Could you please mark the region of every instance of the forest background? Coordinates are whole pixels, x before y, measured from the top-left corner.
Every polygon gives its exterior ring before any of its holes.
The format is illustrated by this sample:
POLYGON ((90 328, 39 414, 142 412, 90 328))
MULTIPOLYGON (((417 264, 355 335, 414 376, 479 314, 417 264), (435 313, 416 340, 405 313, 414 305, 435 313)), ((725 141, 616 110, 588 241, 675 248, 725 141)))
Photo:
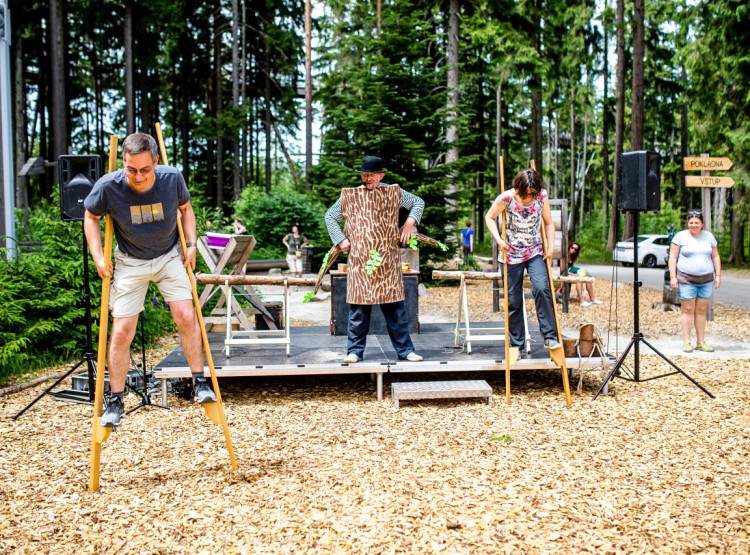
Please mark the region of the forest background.
MULTIPOLYGON (((95 0, 10 1, 14 173, 33 157, 51 162, 40 174, 15 177, 18 253, 0 262, 0 376, 72 358, 80 352, 84 333, 82 235, 77 223, 60 221, 56 158, 62 154, 100 154, 106 161, 110 133, 122 137, 137 130, 152 132, 156 121, 163 125, 170 162, 183 170, 202 230, 223 231, 237 215, 259 241, 255 257, 282 256, 280 238, 298 221, 321 255, 330 246, 321 216, 343 187, 358 185, 356 169, 363 155, 381 155, 389 171, 387 180, 423 197, 427 205, 420 231, 453 245, 465 218, 476 222, 479 252, 491 249, 482 218, 500 188, 499 153, 503 156, 506 189, 513 175, 534 159, 553 198, 568 199, 570 238, 582 242, 589 257, 604 258, 618 240, 632 235, 633 222, 615 209, 619 153, 647 149, 661 154, 662 211, 642 216, 640 232, 666 233, 669 223, 681 230, 687 208, 701 207, 701 192, 685 186, 682 158, 703 153, 732 158, 734 187, 711 190, 712 226, 724 261, 742 266, 748 258, 748 155, 750 151, 750 9, 742 1, 627 0, 492 0, 330 0, 323 2, 276 0, 154 0, 150 2, 95 0)), ((156 298, 146 309, 149 339, 165 332, 170 320, 156 298)), ((96 307, 100 295, 94 286, 90 302, 96 307)))

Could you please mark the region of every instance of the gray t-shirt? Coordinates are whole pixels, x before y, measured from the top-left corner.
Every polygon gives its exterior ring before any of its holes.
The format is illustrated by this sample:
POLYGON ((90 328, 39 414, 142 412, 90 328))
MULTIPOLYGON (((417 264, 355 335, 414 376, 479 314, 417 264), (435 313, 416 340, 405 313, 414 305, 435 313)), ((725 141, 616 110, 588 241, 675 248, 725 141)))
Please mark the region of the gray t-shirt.
POLYGON ((137 193, 129 185, 124 170, 119 170, 104 176, 98 180, 84 202, 85 209, 95 216, 108 215, 112 217, 119 250, 135 258, 147 260, 157 258, 172 249, 178 243, 177 218, 178 207, 188 202, 190 196, 181 173, 175 168, 158 165, 155 169, 155 184, 148 192, 137 193))
POLYGON ((672 242, 680 247, 679 254, 676 267, 678 271, 697 276, 702 276, 714 273, 714 267, 711 255, 713 247, 717 246, 717 242, 712 233, 704 230, 698 237, 693 237, 688 229, 679 232, 673 237, 672 242))

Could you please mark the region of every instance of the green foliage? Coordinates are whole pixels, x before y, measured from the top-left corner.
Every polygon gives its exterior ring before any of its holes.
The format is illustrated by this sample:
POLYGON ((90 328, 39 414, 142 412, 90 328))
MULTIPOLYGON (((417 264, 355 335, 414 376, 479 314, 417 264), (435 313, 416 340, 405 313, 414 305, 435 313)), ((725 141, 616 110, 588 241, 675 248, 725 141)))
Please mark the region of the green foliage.
POLYGON ((481 268, 477 258, 471 255, 467 257, 466 261, 459 264, 458 269, 461 271, 479 271, 481 268))
POLYGON ((307 303, 311 301, 315 296, 315 292, 313 291, 309 291, 311 292, 306 293, 303 298, 303 303, 307 303))
MULTIPOLYGON (((42 243, 41 252, 21 253, 14 261, 8 261, 4 251, 0 249, 0 323, 0 377, 60 363, 71 362, 85 352, 86 328, 84 259, 82 225, 77 222, 64 222, 60 220, 58 207, 53 197, 53 203, 44 205, 31 212, 30 219, 31 239, 42 243)), ((147 303, 144 335, 148 343, 174 329, 170 313, 147 303)), ((93 341, 96 348, 101 298, 101 282, 87 248, 85 252, 89 275, 93 341)))
POLYGON ((513 442, 513 437, 509 434, 502 434, 504 435, 494 436, 491 439, 491 441, 509 444, 513 442))
POLYGON ((377 269, 382 264, 383 258, 376 249, 370 249, 370 258, 366 262, 366 271, 367 275, 372 275, 377 269))
POLYGON ((321 203, 315 200, 311 194, 302 192, 292 188, 274 188, 270 194, 255 188, 245 188, 235 207, 237 217, 242 221, 249 233, 255 236, 258 245, 250 258, 284 258, 287 252, 282 242, 283 238, 290 233, 293 225, 299 224, 300 233, 306 236, 309 244, 323 247, 329 245, 330 241, 324 223, 325 209, 321 203))
POLYGON ((410 235, 408 242, 408 246, 413 250, 417 250, 418 248, 418 242, 416 238, 417 235, 416 232, 410 235))

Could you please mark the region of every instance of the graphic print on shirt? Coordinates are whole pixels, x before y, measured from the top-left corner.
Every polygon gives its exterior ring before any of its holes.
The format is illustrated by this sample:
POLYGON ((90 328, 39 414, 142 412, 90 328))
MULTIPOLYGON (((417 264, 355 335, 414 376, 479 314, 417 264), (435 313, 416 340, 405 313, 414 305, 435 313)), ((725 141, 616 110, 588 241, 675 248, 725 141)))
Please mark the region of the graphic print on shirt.
POLYGON ((164 212, 162 203, 155 203, 155 204, 132 206, 130 207, 131 219, 131 223, 134 225, 139 225, 145 223, 150 223, 164 220, 164 212))
POLYGON ((543 189, 529 206, 524 206, 517 202, 512 191, 508 191, 500 197, 506 205, 507 234, 509 247, 508 254, 508 263, 513 264, 523 262, 535 256, 543 254, 543 250, 541 237, 542 209, 548 193, 543 189))

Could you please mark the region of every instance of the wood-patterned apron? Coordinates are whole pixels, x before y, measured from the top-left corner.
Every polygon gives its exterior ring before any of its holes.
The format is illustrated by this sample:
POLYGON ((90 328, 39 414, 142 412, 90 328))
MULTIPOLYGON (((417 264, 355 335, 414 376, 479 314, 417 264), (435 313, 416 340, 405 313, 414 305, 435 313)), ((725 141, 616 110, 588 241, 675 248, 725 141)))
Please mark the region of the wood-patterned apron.
POLYGON ((347 304, 369 305, 398 302, 404 300, 403 278, 400 259, 398 217, 401 200, 401 188, 397 185, 388 185, 369 190, 363 187, 343 189, 340 197, 342 214, 345 219, 344 234, 351 243, 348 259, 348 269, 347 304), (383 259, 381 265, 369 276, 366 271, 366 265, 371 256, 370 249, 376 249, 383 259))

